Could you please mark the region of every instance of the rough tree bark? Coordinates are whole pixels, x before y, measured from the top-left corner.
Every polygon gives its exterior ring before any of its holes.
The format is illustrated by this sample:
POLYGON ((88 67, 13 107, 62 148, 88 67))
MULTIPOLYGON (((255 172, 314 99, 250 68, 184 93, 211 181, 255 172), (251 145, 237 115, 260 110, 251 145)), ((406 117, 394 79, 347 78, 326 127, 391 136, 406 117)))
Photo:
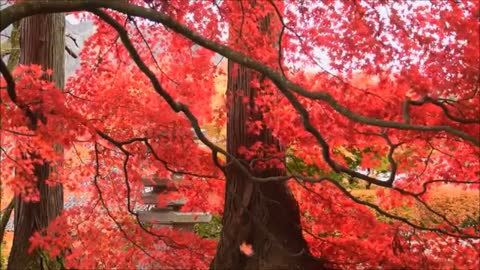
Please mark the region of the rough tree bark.
MULTIPOLYGON (((296 200, 285 182, 257 183, 253 182, 234 165, 229 165, 226 170, 227 181, 222 234, 215 258, 212 264, 212 269, 323 269, 322 263, 311 256, 306 242, 302 234, 299 209, 296 200), (254 256, 247 256, 240 252, 239 246, 244 242, 253 246, 254 256)), ((228 116, 227 133, 227 151, 239 158, 243 158, 236 153, 240 146, 249 146, 258 141, 266 145, 275 146, 280 151, 280 146, 269 130, 263 130, 260 135, 254 135, 247 132, 246 119, 260 119, 258 114, 249 108, 253 102, 246 103, 242 101, 244 96, 253 98, 255 90, 250 86, 251 76, 258 76, 253 71, 229 61, 228 68, 228 86, 227 91, 231 99, 228 116)), ((259 177, 278 176, 285 175, 285 170, 277 169, 251 170, 252 174, 259 177)))
MULTIPOLYGON (((13 244, 8 263, 8 269, 53 269, 60 268, 60 264, 54 260, 47 260, 45 256, 39 252, 28 253, 29 239, 33 233, 47 227, 50 222, 61 213, 63 206, 63 189, 61 185, 50 186, 44 181, 50 176, 51 168, 48 163, 35 165, 34 172, 36 176, 40 195, 40 201, 35 203, 23 201, 19 195, 15 199, 15 206, 14 235, 13 244)), ((64 53, 65 43, 64 39, 65 27, 65 15, 61 14, 36 15, 23 19, 21 23, 20 45, 21 51, 19 64, 39 64, 45 69, 53 70, 53 75, 44 78, 54 81, 57 87, 64 89, 64 72, 65 58, 64 53)), ((36 115, 37 120, 44 120, 42 115, 36 115)), ((30 128, 35 129, 36 125, 32 123, 30 128)))
MULTIPOLYGON (((299 208, 297 203, 286 182, 278 182, 262 183, 252 182, 235 164, 227 160, 229 165, 226 169, 226 195, 222 222, 223 228, 216 255, 211 265, 211 269, 324 269, 322 262, 312 256, 302 233, 299 208), (248 257, 240 251, 240 246, 243 242, 252 245, 254 254, 248 257)), ((284 151, 278 141, 272 136, 271 131, 265 128, 257 135, 247 132, 247 120, 253 120, 262 121, 262 115, 255 106, 254 100, 258 90, 251 86, 251 81, 255 76, 260 82, 262 79, 259 74, 229 60, 228 67, 228 82, 227 86, 228 108, 227 133, 227 151, 240 159, 244 159, 238 152, 239 147, 244 146, 248 148, 256 142, 260 142, 265 146, 273 147, 278 152, 284 151), (248 96, 248 102, 243 98, 248 96)), ((258 169, 250 168, 250 174, 260 177, 285 176, 287 172, 283 169, 258 169)), ((260 30, 267 33, 269 29, 269 15, 261 22, 260 30)), ((276 158, 265 153, 262 158, 276 158)), ((249 166, 250 161, 246 161, 244 165, 249 166)), ((276 35, 268 33, 277 40, 276 35)))

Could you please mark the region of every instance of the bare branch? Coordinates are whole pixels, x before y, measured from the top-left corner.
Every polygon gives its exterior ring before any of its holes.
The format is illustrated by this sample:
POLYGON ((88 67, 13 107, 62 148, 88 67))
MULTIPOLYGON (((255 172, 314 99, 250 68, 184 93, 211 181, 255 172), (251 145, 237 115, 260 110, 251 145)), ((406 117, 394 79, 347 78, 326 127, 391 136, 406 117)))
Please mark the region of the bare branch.
POLYGON ((65 49, 66 51, 72 58, 77 59, 78 57, 78 55, 71 49, 66 45, 65 44, 65 49))

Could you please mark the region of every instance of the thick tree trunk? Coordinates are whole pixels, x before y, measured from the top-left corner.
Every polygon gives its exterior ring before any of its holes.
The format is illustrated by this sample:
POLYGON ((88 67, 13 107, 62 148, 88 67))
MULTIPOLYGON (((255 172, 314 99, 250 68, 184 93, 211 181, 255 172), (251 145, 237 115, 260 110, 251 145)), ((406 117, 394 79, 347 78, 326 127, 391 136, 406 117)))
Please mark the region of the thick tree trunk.
MULTIPOLYGON (((61 185, 49 186, 45 181, 49 176, 51 169, 50 164, 46 163, 35 166, 34 172, 38 180, 38 187, 40 195, 40 201, 35 203, 23 201, 19 195, 15 199, 15 210, 14 235, 13 244, 8 263, 8 269, 52 269, 59 268, 59 264, 52 260, 48 260, 39 252, 28 253, 29 239, 33 233, 47 227, 50 222, 61 213, 63 206, 63 189, 61 185)), ((64 71, 65 59, 64 53, 65 43, 64 39, 65 27, 65 18, 64 14, 49 14, 29 17, 23 20, 21 24, 20 47, 21 47, 20 60, 20 64, 39 64, 45 69, 49 69, 53 70, 53 75, 49 79, 55 82, 58 87, 63 89, 64 85, 64 71)), ((37 115, 37 119, 42 119, 43 115, 37 115)), ((32 124, 30 128, 35 129, 36 125, 32 124)))
MULTIPOLYGON (((280 182, 260 183, 251 181, 235 164, 227 160, 229 165, 226 169, 226 190, 222 232, 216 255, 210 268, 218 269, 324 269, 322 262, 313 257, 303 236, 298 205, 286 182, 280 182), (247 255, 239 250, 243 242, 253 247, 253 254, 247 255)), ((229 61, 228 66, 227 105, 228 109, 227 132, 227 151, 239 159, 246 159, 238 153, 238 149, 243 146, 248 148, 257 142, 270 149, 274 149, 276 153, 268 153, 264 151, 258 156, 252 157, 264 160, 279 158, 284 155, 281 145, 264 126, 260 134, 256 135, 247 131, 247 121, 263 121, 262 113, 256 108, 254 100, 258 90, 252 87, 251 82, 254 77, 261 83, 262 79, 258 73, 233 62, 229 61)), ((277 168, 259 169, 256 165, 255 160, 249 159, 244 162, 251 174, 259 177, 286 176, 286 170, 277 168)), ((268 15, 259 22, 259 30, 272 39, 272 48, 277 47, 280 28, 270 21, 272 16, 268 15)), ((253 0, 246 2, 253 6, 266 3, 253 0)), ((232 31, 232 37, 235 41, 236 31, 232 31)), ((259 8, 272 8, 269 4, 259 8)))
MULTIPOLYGON (((233 164, 226 168, 227 181, 222 234, 215 258, 212 264, 212 269, 323 269, 321 262, 312 257, 302 233, 298 205, 290 190, 285 182, 257 183, 252 181, 233 164), (252 245, 254 254, 248 257, 240 251, 240 246, 243 242, 252 245)), ((243 159, 237 154, 240 146, 248 147, 258 141, 265 145, 270 145, 282 151, 278 143, 269 130, 264 129, 258 136, 247 132, 246 120, 261 120, 261 114, 255 110, 254 102, 255 90, 250 85, 251 78, 258 75, 250 70, 229 61, 228 68, 228 86, 227 93, 229 100, 229 105, 227 129, 227 151, 237 157, 243 159), (245 102, 244 97, 249 97, 249 102, 245 102)), ((258 176, 283 176, 286 172, 282 169, 275 169, 263 170, 251 169, 252 174, 258 176)))

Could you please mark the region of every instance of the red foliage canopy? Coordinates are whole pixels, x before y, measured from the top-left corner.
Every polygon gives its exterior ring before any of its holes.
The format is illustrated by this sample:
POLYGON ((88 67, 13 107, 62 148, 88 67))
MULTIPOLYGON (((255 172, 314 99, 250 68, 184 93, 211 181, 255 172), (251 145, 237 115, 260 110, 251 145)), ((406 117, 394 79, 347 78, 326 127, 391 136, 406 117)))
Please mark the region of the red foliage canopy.
MULTIPOLYGON (((227 153, 204 136, 200 127, 211 124, 223 129, 228 102, 212 109, 213 98, 219 90, 215 79, 226 75, 219 55, 254 69, 267 79, 251 83, 263 90, 255 102, 262 109, 265 124, 286 148, 286 162, 266 162, 265 166, 284 166, 290 169, 291 186, 300 204, 305 234, 313 253, 339 268, 449 268, 473 269, 479 267, 480 227, 461 227, 463 220, 452 220, 427 203, 432 189, 439 185, 456 185, 479 191, 480 100, 479 95, 479 1, 403 1, 253 1, 149 1, 91 1, 34 2, 22 1, 1 11, 1 29, 16 19, 46 10, 94 12, 76 14, 80 18, 94 21, 96 29, 80 53, 81 66, 62 92, 41 78, 44 71, 38 66, 20 66, 10 75, 2 65, 1 94, 1 182, 28 200, 38 200, 32 169, 35 159, 24 159, 33 149, 46 161, 60 165, 49 181, 62 183, 70 192, 81 195, 81 203, 66 211, 44 232, 40 232, 32 238, 32 248, 44 248, 53 257, 65 251, 67 268, 132 268, 142 264, 182 269, 207 267, 215 251, 216 241, 201 239, 198 235, 164 228, 152 229, 139 226, 135 215, 141 205, 142 177, 154 175, 168 178, 173 173, 182 173, 183 179, 175 183, 181 194, 189 199, 184 209, 222 213, 222 199, 224 184, 217 157, 227 153), (378 186, 376 202, 367 202, 354 196, 341 180, 346 175, 378 186), (390 211, 415 202, 435 216, 436 223, 428 226, 390 211), (41 110, 48 120, 32 133, 26 111, 41 110), (270 16, 270 34, 259 30, 259 21, 270 16), (68 154, 60 157, 53 147, 55 143, 63 146, 68 154), (365 173, 367 169, 386 172, 383 178, 365 173), (301 161, 303 170, 291 169, 292 160, 301 161)), ((252 149, 240 148, 245 155, 268 151, 257 143, 252 149)), ((265 126, 252 121, 250 131, 257 132, 265 126)), ((284 179, 253 179, 257 181, 279 181, 284 179)))

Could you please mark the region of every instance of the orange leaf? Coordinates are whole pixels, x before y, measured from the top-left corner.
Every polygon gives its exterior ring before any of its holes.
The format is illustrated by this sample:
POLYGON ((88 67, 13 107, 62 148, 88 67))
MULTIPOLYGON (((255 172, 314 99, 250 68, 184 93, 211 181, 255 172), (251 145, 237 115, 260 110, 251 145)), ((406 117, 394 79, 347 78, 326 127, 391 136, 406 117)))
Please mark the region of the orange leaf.
POLYGON ((252 256, 254 254, 253 250, 252 245, 248 244, 244 242, 240 245, 240 248, 239 246, 241 252, 248 256, 252 256))

